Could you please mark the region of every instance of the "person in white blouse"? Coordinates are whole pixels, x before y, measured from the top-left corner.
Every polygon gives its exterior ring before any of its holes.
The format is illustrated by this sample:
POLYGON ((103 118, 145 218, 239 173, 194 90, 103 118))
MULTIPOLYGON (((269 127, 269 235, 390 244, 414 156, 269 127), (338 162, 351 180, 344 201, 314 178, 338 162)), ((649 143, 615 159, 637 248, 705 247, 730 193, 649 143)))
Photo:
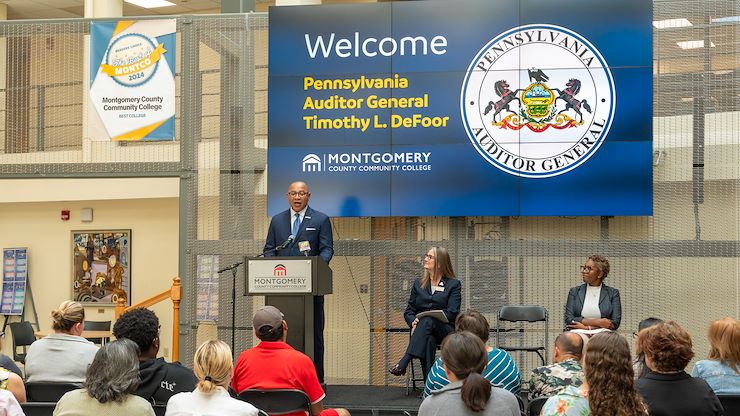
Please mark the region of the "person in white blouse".
POLYGON ((233 371, 233 358, 231 350, 228 345, 219 340, 209 340, 200 346, 195 353, 193 370, 199 381, 196 388, 193 392, 185 392, 176 394, 168 400, 165 416, 194 416, 217 415, 244 416, 257 416, 259 411, 249 403, 232 398, 227 390, 231 380, 233 371))
POLYGON ((590 330, 602 328, 613 330, 617 330, 621 322, 621 302, 620 295, 618 290, 603 283, 609 273, 610 269, 608 260, 601 255, 592 254, 581 268, 581 274, 584 284, 571 288, 568 294, 564 317, 565 324, 567 329, 581 329, 590 330))

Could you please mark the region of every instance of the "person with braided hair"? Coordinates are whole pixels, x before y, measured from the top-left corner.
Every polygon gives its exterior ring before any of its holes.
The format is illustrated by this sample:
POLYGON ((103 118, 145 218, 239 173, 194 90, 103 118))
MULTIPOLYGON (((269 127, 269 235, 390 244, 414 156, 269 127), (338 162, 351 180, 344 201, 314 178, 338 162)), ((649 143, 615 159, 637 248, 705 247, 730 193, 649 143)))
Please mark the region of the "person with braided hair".
POLYGON ((195 352, 193 370, 199 381, 196 389, 192 392, 179 393, 170 398, 167 404, 165 416, 199 416, 217 414, 236 416, 258 416, 258 409, 246 402, 232 398, 227 390, 232 377, 233 361, 231 349, 227 344, 219 340, 209 340, 202 344, 195 352))
POLYGON ((583 360, 583 366, 585 379, 580 388, 569 386, 560 393, 549 398, 543 407, 541 415, 546 416, 648 416, 648 410, 646 405, 635 388, 634 379, 634 372, 628 344, 624 337, 615 332, 605 332, 594 335, 587 344, 583 360))
POLYGON ((517 399, 511 392, 498 387, 494 387, 481 373, 486 366, 488 354, 482 340, 476 335, 467 331, 451 333, 443 340, 441 356, 445 371, 450 383, 439 390, 433 391, 422 403, 418 411, 418 416, 441 416, 445 415, 478 416, 520 416, 520 411, 517 399))

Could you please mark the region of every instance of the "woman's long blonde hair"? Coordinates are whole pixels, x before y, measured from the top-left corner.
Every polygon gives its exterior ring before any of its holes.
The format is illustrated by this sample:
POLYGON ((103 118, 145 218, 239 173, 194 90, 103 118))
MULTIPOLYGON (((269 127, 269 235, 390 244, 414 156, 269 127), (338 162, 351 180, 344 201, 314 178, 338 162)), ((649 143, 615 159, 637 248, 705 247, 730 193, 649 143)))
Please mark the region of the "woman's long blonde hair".
POLYGON ((199 380, 197 387, 200 391, 207 393, 212 391, 219 386, 227 389, 232 376, 233 364, 232 353, 230 347, 222 341, 218 340, 209 340, 201 345, 195 352, 193 370, 196 376, 199 380))
MULTIPOLYGON (((453 270, 449 254, 446 248, 434 246, 430 248, 434 253, 435 267, 434 272, 434 276, 451 278, 455 278, 456 276, 453 270)), ((422 288, 427 288, 433 276, 432 276, 428 270, 424 269, 423 273, 420 279, 420 284, 422 288)))

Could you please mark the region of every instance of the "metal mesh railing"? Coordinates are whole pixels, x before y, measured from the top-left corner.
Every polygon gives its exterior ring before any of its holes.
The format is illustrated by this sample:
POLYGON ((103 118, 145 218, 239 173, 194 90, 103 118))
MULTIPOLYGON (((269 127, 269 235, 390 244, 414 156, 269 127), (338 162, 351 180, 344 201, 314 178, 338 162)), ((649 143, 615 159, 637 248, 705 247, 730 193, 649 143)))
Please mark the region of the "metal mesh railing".
MULTIPOLYGON (((326 365, 328 383, 391 384, 399 382, 384 371, 401 355, 408 339, 402 316, 411 282, 421 273, 420 257, 432 244, 448 247, 463 285, 463 307, 481 310, 495 327, 495 310, 503 304, 539 304, 550 310, 550 342, 561 328, 567 289, 580 283, 578 268, 589 254, 599 252, 611 260, 612 270, 607 283, 621 290, 624 313, 620 333, 630 334, 642 318, 653 316, 677 320, 693 334, 698 359, 709 351, 705 336, 709 321, 724 316, 738 316, 740 212, 740 22, 720 18, 740 15, 737 1, 696 1, 654 0, 654 21, 686 17, 694 26, 654 29, 654 217, 465 217, 335 218, 334 294, 327 297, 326 365), (707 49, 680 49, 677 42, 702 38, 715 45, 707 49)), ((84 52, 89 20, 54 23, 1 23, 0 32, 10 72, 28 73, 28 79, 7 81, 0 90, 0 177, 97 176, 180 176, 180 261, 183 284, 181 361, 189 363, 196 346, 196 276, 198 255, 218 255, 221 265, 261 251, 269 220, 266 215, 267 79, 268 18, 266 14, 178 17, 177 108, 177 141, 169 143, 118 143, 89 141, 85 136, 84 52), (25 109, 13 108, 12 103, 25 103, 25 109)), ((243 297, 243 278, 236 279, 236 350, 252 346, 251 312, 264 299, 243 297)), ((231 275, 219 279, 218 338, 231 339, 231 275)), ((583 203, 599 204, 599 194, 609 189, 583 189, 583 203)), ((516 354, 515 358, 526 375, 539 360, 516 354)), ((542 334, 534 332, 512 342, 530 342, 542 334)), ((316 194, 313 201, 320 210, 322 195, 316 194)))

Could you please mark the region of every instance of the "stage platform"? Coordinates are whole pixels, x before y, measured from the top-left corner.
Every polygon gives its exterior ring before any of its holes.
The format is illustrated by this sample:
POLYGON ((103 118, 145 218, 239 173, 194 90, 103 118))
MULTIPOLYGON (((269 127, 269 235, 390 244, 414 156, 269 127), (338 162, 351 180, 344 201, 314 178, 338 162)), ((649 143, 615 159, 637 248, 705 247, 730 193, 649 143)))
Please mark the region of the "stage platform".
POLYGON ((364 416, 369 415, 376 416, 387 415, 391 416, 406 415, 416 415, 422 401, 419 397, 420 391, 413 392, 410 396, 406 396, 406 388, 402 387, 368 386, 360 385, 328 385, 324 403, 324 407, 340 407, 348 409, 353 416, 364 416))

